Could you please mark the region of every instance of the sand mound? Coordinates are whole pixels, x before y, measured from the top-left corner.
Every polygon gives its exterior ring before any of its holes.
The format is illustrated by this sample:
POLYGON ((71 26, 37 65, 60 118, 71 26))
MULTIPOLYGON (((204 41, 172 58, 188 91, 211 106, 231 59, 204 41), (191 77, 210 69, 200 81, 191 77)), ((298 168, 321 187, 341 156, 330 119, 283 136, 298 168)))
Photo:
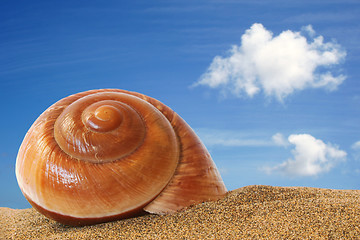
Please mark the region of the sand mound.
POLYGON ((197 205, 176 214, 164 216, 149 215, 86 227, 70 227, 59 224, 42 216, 33 209, 16 210, 7 208, 0 208, 0 239, 311 239, 357 239, 360 235, 360 190, 333 190, 312 188, 292 187, 249 186, 229 192, 227 196, 217 202, 208 202, 197 205))

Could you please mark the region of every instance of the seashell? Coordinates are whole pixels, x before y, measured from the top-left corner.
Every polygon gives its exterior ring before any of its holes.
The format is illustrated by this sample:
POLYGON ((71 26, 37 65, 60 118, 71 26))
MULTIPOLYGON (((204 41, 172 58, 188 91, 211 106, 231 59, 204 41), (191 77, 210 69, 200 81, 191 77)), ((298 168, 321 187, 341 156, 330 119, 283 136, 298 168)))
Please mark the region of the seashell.
POLYGON ((87 225, 136 216, 145 212, 160 214, 166 214, 175 212, 194 204, 209 200, 216 200, 223 196, 227 190, 215 165, 204 145, 185 121, 171 109, 156 99, 138 93, 115 89, 101 89, 78 93, 67 97, 55 103, 39 116, 27 133, 20 147, 16 162, 16 176, 21 191, 33 207, 46 216, 66 225, 87 225))

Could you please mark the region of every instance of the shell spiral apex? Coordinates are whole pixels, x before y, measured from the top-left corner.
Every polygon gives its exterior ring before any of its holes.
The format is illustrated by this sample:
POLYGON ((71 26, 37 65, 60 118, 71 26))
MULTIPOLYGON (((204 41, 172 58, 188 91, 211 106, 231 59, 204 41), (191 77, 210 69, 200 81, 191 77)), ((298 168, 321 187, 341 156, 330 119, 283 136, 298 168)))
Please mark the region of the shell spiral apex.
POLYGON ((88 225, 135 216, 147 212, 159 214, 172 213, 199 202, 218 199, 226 193, 226 188, 214 163, 205 147, 187 123, 171 109, 157 100, 139 93, 116 89, 101 89, 78 93, 67 97, 55 103, 39 116, 27 133, 20 147, 16 162, 16 175, 19 186, 24 195, 34 208, 46 216, 66 225, 88 225))

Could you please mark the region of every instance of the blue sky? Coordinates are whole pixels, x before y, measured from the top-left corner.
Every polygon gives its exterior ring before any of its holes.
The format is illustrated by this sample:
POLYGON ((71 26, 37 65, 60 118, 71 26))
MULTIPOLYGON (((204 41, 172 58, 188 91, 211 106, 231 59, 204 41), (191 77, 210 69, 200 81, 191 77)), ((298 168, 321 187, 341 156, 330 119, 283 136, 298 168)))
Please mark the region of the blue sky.
POLYGON ((25 208, 30 206, 22 195, 17 185, 14 171, 17 152, 23 138, 33 122, 45 109, 58 100, 71 94, 86 90, 102 88, 118 88, 139 92, 160 100, 181 115, 199 135, 211 154, 229 190, 249 185, 258 184, 277 186, 300 186, 342 189, 360 189, 359 179, 360 175, 360 48, 360 4, 358 0, 244 1, 105 1, 0 1, 0 105, 2 113, 0 120, 1 137, 0 145, 0 207, 25 208))

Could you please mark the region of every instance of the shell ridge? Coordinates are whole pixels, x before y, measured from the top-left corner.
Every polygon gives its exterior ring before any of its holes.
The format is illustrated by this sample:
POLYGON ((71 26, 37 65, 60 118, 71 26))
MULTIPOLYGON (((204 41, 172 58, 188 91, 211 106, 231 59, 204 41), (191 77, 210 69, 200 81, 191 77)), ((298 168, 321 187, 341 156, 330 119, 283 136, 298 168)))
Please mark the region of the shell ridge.
MULTIPOLYGON (((39 116, 27 133, 21 146, 17 157, 16 172, 20 188, 30 203, 43 214, 58 221, 68 224, 75 225, 89 224, 113 220, 142 213, 143 209, 160 214, 176 211, 196 202, 220 196, 226 189, 214 163, 204 146, 188 124, 176 113, 169 107, 155 99, 139 93, 116 89, 101 89, 88 91, 71 95, 53 104, 39 116), (76 119, 65 123, 60 122, 59 116, 67 113, 74 102, 81 104, 90 99, 91 104, 109 100, 120 101, 123 107, 130 110, 129 117, 136 113, 141 124, 134 124, 132 118, 125 124, 121 118, 120 125, 108 131, 114 135, 119 134, 132 134, 127 128, 135 127, 135 132, 144 131, 140 138, 131 136, 123 138, 111 137, 102 132, 93 138, 88 138, 82 119, 83 112, 69 113, 69 117, 76 119), (82 154, 74 155, 68 153, 57 140, 57 133, 64 139, 69 139, 76 151, 86 152, 88 148, 93 152, 94 162, 88 161, 82 154), (122 154, 115 152, 110 154, 107 161, 103 161, 103 150, 97 144, 101 140, 111 141, 103 144, 119 149, 119 144, 139 144, 129 150, 121 150, 122 154), (69 124, 71 132, 55 129, 57 121, 59 125, 69 124), (50 132, 42 133, 43 129, 50 132), (42 159, 36 164, 37 158, 42 159), (72 133, 77 136, 67 136, 72 133), (79 128, 78 123, 84 126, 79 128), (121 130, 124 125, 126 130, 121 130)), ((81 109, 86 110, 88 105, 81 105, 81 109)))

